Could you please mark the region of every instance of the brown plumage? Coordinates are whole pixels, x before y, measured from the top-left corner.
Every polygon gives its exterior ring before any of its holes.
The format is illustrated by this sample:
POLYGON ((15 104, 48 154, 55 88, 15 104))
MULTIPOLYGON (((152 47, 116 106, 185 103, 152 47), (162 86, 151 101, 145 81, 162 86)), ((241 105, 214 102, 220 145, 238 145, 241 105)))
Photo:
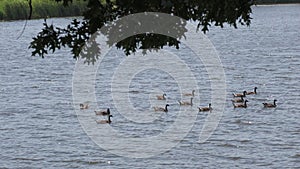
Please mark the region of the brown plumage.
POLYGON ((248 100, 245 100, 243 104, 235 104, 233 103, 234 108, 247 108, 247 104, 248 100))
POLYGON ((112 121, 111 122, 111 117, 114 117, 112 115, 108 115, 108 120, 101 120, 95 121, 99 124, 108 124, 106 123, 110 124, 112 121))
POLYGON ((199 106, 199 111, 211 111, 212 110, 211 103, 209 103, 209 107, 204 107, 200 108, 199 106))
POLYGON ((244 99, 242 95, 241 98, 237 99, 233 99, 230 101, 237 103, 244 102, 244 99))
POLYGON ((169 104, 167 104, 166 103, 165 108, 161 107, 153 107, 154 111, 159 111, 168 112, 168 108, 169 104))
POLYGON ((238 94, 233 93, 233 96, 236 97, 242 97, 240 96, 246 97, 246 93, 248 92, 244 91, 243 93, 236 93, 238 94))
POLYGON ((278 106, 276 104, 276 102, 278 100, 275 99, 273 103, 261 103, 265 106, 264 107, 270 108, 278 106))
POLYGON ((87 104, 82 104, 81 102, 80 107, 80 109, 88 109, 89 107, 89 105, 87 104))
POLYGON ((185 93, 184 96, 194 96, 195 90, 192 90, 192 93, 185 93))
POLYGON ((95 111, 94 111, 96 115, 104 115, 102 116, 106 115, 110 115, 110 110, 108 107, 107 110, 95 111))
POLYGON ((191 97, 190 102, 186 101, 178 101, 180 105, 191 105, 192 107, 193 103, 192 100, 194 99, 192 98, 191 97))
POLYGON ((166 94, 164 93, 165 94, 156 96, 158 100, 166 100, 166 94))
POLYGON ((257 90, 256 92, 257 88, 258 87, 254 87, 254 91, 248 92, 247 91, 246 95, 257 94, 257 90))

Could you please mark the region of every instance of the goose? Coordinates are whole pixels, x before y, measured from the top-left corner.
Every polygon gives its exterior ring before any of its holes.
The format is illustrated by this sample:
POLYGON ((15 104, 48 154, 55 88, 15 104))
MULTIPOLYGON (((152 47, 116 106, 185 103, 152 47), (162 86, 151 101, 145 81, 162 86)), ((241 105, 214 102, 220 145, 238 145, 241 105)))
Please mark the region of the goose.
POLYGON ((191 97, 190 102, 186 101, 178 101, 180 105, 191 105, 192 107, 193 103, 192 100, 194 99, 192 98, 191 97))
POLYGON ((102 116, 106 115, 110 115, 110 110, 108 107, 107 110, 98 111, 94 111, 96 115, 104 115, 102 116))
POLYGON ((237 103, 244 102, 244 99, 242 95, 240 99, 233 99, 230 101, 237 103))
POLYGON ((245 100, 243 104, 235 104, 233 103, 234 108, 247 108, 247 104, 248 100, 245 100))
POLYGON ((184 96, 194 96, 195 90, 192 90, 192 93, 185 93, 184 96))
POLYGON ((247 91, 246 95, 257 94, 256 89, 257 91, 257 87, 254 87, 254 91, 248 92, 247 91))
POLYGON ((277 106, 276 103, 277 100, 275 98, 273 103, 261 103, 265 106, 263 107, 273 108, 271 107, 276 107, 277 106))
POLYGON ((80 107, 80 109, 88 109, 89 107, 89 105, 87 104, 82 104, 81 102, 80 107))
POLYGON ((106 123, 110 124, 112 122, 110 118, 114 116, 110 115, 108 115, 108 120, 101 120, 95 121, 99 124, 108 124, 106 123))
POLYGON ((166 103, 165 108, 161 107, 153 107, 154 109, 154 111, 159 111, 168 112, 168 108, 169 104, 167 104, 166 103))
POLYGON ((242 92, 244 93, 236 93, 238 94, 233 93, 233 96, 236 97, 242 97, 240 96, 246 97, 246 93, 248 92, 244 91, 242 92))
POLYGON ((164 93, 165 94, 156 96, 158 100, 166 100, 166 94, 164 93))
POLYGON ((199 106, 199 111, 211 111, 212 110, 211 103, 209 103, 209 107, 204 107, 200 108, 199 106))

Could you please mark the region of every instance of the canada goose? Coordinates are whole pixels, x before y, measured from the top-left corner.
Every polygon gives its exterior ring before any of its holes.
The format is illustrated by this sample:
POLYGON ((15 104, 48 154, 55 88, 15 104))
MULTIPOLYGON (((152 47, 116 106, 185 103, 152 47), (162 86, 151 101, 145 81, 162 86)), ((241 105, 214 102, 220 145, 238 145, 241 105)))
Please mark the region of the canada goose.
POLYGON ((192 107, 193 103, 192 100, 194 99, 192 98, 191 97, 190 102, 186 101, 178 101, 180 105, 191 105, 192 107))
POLYGON ((209 103, 209 107, 204 107, 200 108, 199 106, 199 111, 211 111, 212 110, 211 103, 209 103))
POLYGON ((166 103, 165 108, 161 107, 153 107, 154 109, 154 111, 159 111, 168 112, 168 108, 169 104, 167 104, 166 103))
POLYGON ((233 103, 234 108, 247 108, 247 104, 248 100, 245 100, 243 104, 235 104, 233 103))
POLYGON ((158 100, 166 100, 166 94, 164 93, 165 94, 156 96, 158 100))
POLYGON ((89 107, 89 105, 87 104, 82 104, 81 102, 80 107, 80 109, 88 109, 89 107))
POLYGON ((194 96, 195 90, 192 90, 192 93, 185 93, 184 96, 194 96))
POLYGON ((246 97, 246 93, 248 92, 244 91, 243 91, 242 95, 241 93, 236 93, 238 94, 233 93, 233 96, 236 97, 242 97, 240 96, 246 97))
POLYGON ((244 102, 244 99, 242 95, 240 99, 233 99, 230 101, 237 103, 244 102))
POLYGON ((257 91, 257 87, 254 87, 254 91, 248 92, 247 91, 246 95, 257 94, 256 89, 257 91))
POLYGON ((107 110, 98 111, 94 111, 96 115, 104 115, 102 116, 106 115, 110 115, 110 110, 108 107, 107 110))
POLYGON ((101 120, 95 121, 99 124, 106 124, 106 123, 110 124, 112 122, 110 118, 114 116, 110 115, 108 115, 108 120, 101 120))
POLYGON ((276 107, 277 106, 276 103, 277 100, 275 99, 273 104, 271 103, 261 103, 265 106, 264 107, 272 108, 270 107, 276 107))

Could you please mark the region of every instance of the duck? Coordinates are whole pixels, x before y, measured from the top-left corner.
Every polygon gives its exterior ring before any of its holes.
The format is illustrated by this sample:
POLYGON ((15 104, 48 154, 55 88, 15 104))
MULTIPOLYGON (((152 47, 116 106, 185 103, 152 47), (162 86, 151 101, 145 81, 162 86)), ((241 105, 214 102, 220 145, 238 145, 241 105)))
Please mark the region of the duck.
POLYGON ((88 109, 90 107, 88 106, 90 105, 81 103, 80 105, 80 109, 88 109))
POLYGON ((166 100, 166 94, 164 93, 165 94, 156 96, 158 100, 166 100))
POLYGON ((192 90, 192 93, 185 93, 184 96, 194 96, 195 90, 192 90))
POLYGON ((192 107, 193 103, 192 100, 194 99, 192 98, 191 97, 190 102, 186 101, 178 101, 180 105, 191 105, 192 107))
POLYGON ((95 111, 94 111, 96 115, 104 115, 102 116, 106 115, 110 115, 110 110, 108 107, 107 110, 95 111))
POLYGON ((273 103, 262 103, 264 107, 269 108, 276 107, 277 106, 276 103, 277 100, 275 98, 273 103))
POLYGON ((99 124, 109 124, 113 121, 111 121, 111 117, 113 117, 113 115, 108 115, 108 120, 101 120, 95 121, 99 124))
POLYGON ((246 96, 247 95, 257 94, 256 89, 257 91, 257 87, 254 87, 254 91, 246 92, 246 96))
POLYGON ((243 104, 235 104, 233 103, 234 108, 247 108, 247 104, 248 100, 245 100, 243 104))
POLYGON ((240 96, 246 97, 246 95, 247 91, 243 91, 243 93, 236 93, 238 94, 233 93, 233 96, 236 97, 242 97, 240 96))
POLYGON ((244 99, 242 95, 240 99, 239 98, 237 99, 233 99, 230 101, 237 103, 244 102, 244 99))
POLYGON ((210 102, 208 107, 204 107, 200 108, 199 106, 199 111, 211 111, 212 109, 211 104, 210 102))
POLYGON ((159 111, 168 112, 168 108, 169 104, 167 104, 166 103, 165 108, 161 107, 153 107, 154 109, 154 111, 159 111))

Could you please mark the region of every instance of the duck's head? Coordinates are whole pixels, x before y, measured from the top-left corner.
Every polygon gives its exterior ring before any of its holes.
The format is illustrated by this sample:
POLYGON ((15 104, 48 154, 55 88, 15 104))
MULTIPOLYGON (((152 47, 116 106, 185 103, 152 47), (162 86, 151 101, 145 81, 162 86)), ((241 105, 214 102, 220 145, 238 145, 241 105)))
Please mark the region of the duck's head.
POLYGON ((171 106, 168 104, 166 104, 166 107, 171 106))

